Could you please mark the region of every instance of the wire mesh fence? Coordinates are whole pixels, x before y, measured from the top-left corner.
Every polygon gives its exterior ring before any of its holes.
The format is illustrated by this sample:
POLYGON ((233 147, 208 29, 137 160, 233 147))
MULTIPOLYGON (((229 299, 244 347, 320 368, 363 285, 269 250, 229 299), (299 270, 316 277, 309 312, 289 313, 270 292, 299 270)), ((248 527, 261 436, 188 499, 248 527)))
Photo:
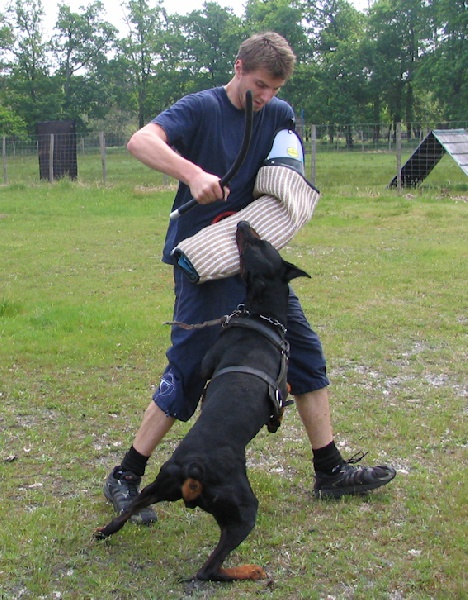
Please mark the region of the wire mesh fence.
POLYGON ((315 140, 317 152, 334 152, 338 151, 349 152, 395 152, 397 144, 398 128, 400 128, 402 149, 406 151, 413 151, 433 129, 468 129, 468 121, 461 121, 441 123, 393 124, 371 123, 348 125, 350 124, 304 124, 299 120, 297 127, 299 133, 306 144, 315 140))
MULTIPOLYGON (((42 180, 51 181, 64 177, 69 177, 84 183, 101 182, 105 184, 115 184, 136 181, 147 168, 129 155, 126 149, 128 137, 109 132, 102 132, 85 135, 70 133, 51 133, 32 136, 25 138, 2 137, 3 184, 31 184, 42 180)), ((308 124, 298 121, 297 128, 304 143, 309 178, 315 182, 315 169, 321 153, 327 152, 378 153, 400 154, 405 158, 413 152, 433 129, 468 128, 468 121, 447 123, 410 124, 406 126, 383 124, 308 124)), ((171 183, 170 178, 155 173, 152 180, 155 185, 166 185, 171 183)))

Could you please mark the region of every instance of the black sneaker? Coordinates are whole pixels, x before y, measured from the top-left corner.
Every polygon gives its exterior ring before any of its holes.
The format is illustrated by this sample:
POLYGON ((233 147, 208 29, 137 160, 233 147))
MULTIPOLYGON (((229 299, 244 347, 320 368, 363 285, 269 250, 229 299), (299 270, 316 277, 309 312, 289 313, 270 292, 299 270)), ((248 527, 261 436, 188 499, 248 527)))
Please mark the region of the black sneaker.
MULTIPOLYGON (((142 478, 129 471, 123 473, 119 467, 115 467, 108 477, 103 489, 104 494, 107 500, 113 504, 115 511, 119 514, 127 509, 133 500, 139 493, 139 486, 142 478)), ((148 525, 157 521, 157 517, 155 512, 151 507, 147 507, 132 516, 130 520, 134 523, 148 525)))
POLYGON ((395 477, 396 471, 393 467, 387 466, 361 467, 350 466, 363 459, 366 454, 358 453, 343 464, 336 467, 331 475, 320 472, 316 473, 315 478, 314 493, 317 498, 339 498, 345 495, 362 495, 367 493, 372 490, 387 484, 395 477))

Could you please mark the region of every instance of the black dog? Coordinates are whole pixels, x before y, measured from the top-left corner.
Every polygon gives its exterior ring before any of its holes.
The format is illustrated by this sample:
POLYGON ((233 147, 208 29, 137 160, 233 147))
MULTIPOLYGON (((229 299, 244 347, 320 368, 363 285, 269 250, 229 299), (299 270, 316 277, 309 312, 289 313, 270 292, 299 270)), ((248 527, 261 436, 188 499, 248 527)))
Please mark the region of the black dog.
POLYGON ((284 338, 288 303, 288 283, 294 278, 308 274, 282 259, 278 252, 267 242, 260 239, 247 222, 238 224, 236 238, 241 260, 241 274, 246 284, 247 292, 245 304, 225 319, 223 330, 217 342, 204 358, 203 373, 210 382, 206 390, 200 417, 166 463, 161 468, 155 481, 143 489, 130 508, 94 534, 96 538, 103 539, 117 532, 134 513, 151 504, 183 499, 188 508, 199 507, 214 516, 221 530, 221 536, 217 546, 195 577, 199 579, 224 581, 267 578, 264 569, 255 565, 245 565, 235 568, 222 568, 223 561, 248 535, 255 525, 258 502, 251 488, 246 472, 245 447, 264 425, 268 424, 270 431, 275 431, 279 425, 286 397, 287 343, 284 338))

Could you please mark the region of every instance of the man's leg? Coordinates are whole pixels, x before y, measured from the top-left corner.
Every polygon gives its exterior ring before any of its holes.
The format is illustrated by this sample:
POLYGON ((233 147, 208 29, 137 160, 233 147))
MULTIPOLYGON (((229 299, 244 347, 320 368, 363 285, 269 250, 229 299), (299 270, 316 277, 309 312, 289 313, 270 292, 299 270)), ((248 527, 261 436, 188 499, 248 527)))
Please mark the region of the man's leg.
MULTIPOLYGON (((104 495, 113 505, 116 512, 120 513, 125 510, 138 494, 142 476, 144 475, 147 462, 152 453, 175 422, 174 418, 169 417, 152 401, 146 411, 142 422, 131 447, 124 457, 121 464, 115 467, 108 477, 104 486, 104 495)), ((149 506, 133 516, 132 522, 149 524, 157 520, 156 512, 149 506)))
POLYGON ((146 410, 142 422, 133 442, 133 446, 140 454, 149 458, 157 446, 168 432, 174 423, 175 419, 166 415, 153 400, 146 410))
POLYGON ((336 447, 334 442, 331 424, 329 401, 327 387, 304 394, 296 396, 296 406, 305 428, 312 447, 314 468, 316 472, 315 479, 314 493, 317 498, 333 497, 338 498, 344 495, 359 495, 387 484, 396 476, 396 470, 389 466, 357 467, 352 466, 352 462, 356 462, 360 459, 345 461, 336 447))
POLYGON ((316 450, 328 446, 333 440, 333 434, 331 425, 330 408, 327 388, 323 388, 306 394, 296 396, 296 403, 297 409, 305 428, 313 450, 316 450))

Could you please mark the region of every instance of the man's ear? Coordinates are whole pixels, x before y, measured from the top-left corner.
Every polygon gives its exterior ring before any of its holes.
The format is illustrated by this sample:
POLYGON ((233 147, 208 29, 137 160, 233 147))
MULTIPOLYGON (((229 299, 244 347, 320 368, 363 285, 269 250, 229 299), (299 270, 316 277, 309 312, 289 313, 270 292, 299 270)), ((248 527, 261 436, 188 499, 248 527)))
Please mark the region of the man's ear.
POLYGON ((237 58, 234 65, 234 69, 236 76, 241 76, 243 73, 243 67, 242 60, 238 59, 237 58))
POLYGON ((309 274, 303 270, 291 263, 287 261, 283 261, 285 268, 285 281, 289 282, 290 281, 298 277, 304 277, 311 278, 309 274))

